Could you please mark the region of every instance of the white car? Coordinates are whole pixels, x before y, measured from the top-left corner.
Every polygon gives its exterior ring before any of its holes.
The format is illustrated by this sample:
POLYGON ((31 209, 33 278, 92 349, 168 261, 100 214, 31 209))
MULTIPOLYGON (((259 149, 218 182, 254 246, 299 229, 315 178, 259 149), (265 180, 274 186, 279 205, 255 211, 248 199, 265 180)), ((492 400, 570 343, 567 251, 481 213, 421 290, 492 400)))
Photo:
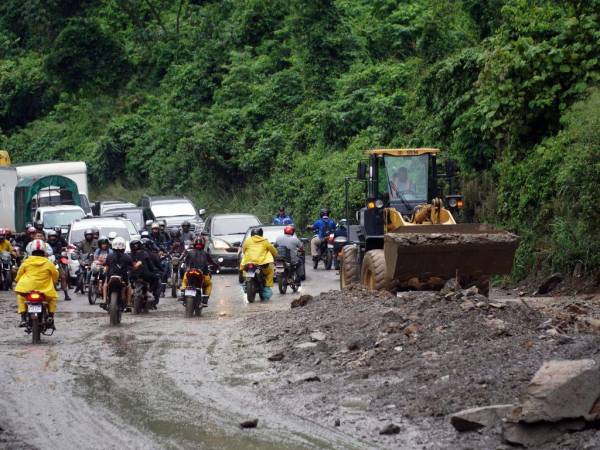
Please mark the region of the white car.
MULTIPOLYGON (((129 252, 129 242, 134 239, 139 239, 140 236, 135 226, 131 220, 118 217, 96 217, 92 218, 85 218, 81 220, 73 222, 70 228, 67 238, 68 245, 76 245, 85 238, 84 234, 86 229, 98 228, 100 236, 107 236, 111 232, 115 232, 117 236, 123 238, 126 243, 126 251, 129 252)), ((76 277, 76 274, 79 269, 79 260, 72 258, 69 252, 69 269, 71 277, 76 277)), ((81 255, 82 259, 88 255, 81 255)))
POLYGON ((34 219, 35 222, 41 222, 45 231, 48 231, 57 227, 61 227, 62 232, 66 233, 70 226, 74 221, 79 220, 86 216, 85 212, 81 207, 74 205, 57 205, 55 206, 45 206, 37 208, 34 219))

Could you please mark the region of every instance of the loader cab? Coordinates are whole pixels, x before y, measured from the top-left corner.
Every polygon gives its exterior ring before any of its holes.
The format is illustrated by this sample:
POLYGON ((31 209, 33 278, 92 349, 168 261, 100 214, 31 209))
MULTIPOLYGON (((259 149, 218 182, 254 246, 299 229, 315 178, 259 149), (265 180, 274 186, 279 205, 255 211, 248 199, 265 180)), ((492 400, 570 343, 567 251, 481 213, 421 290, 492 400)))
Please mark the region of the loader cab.
POLYGON ((433 149, 383 149, 369 151, 370 169, 368 181, 368 199, 382 200, 384 207, 393 207, 404 216, 410 216, 417 205, 430 202, 437 194, 436 181, 436 155, 439 150, 433 149))

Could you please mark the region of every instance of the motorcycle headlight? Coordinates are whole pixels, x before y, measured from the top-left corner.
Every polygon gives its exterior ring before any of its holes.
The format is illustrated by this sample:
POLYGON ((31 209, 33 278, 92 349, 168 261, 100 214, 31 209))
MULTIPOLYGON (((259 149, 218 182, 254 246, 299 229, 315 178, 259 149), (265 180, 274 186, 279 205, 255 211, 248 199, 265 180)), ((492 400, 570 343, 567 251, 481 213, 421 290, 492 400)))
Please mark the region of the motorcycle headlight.
POLYGON ((342 244, 348 242, 348 239, 344 236, 337 236, 339 237, 335 237, 334 242, 340 244, 342 244))

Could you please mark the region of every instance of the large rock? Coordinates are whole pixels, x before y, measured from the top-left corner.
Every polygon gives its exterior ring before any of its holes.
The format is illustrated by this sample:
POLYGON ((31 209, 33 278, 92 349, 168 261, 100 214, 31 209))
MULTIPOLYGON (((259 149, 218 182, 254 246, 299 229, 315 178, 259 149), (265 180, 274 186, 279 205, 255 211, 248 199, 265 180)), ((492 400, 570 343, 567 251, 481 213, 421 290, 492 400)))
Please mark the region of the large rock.
POLYGON ((508 415, 515 406, 511 404, 500 404, 498 405, 494 405, 467 409, 456 413, 452 414, 450 418, 451 423, 457 431, 462 432, 476 430, 485 427, 489 427, 501 423, 502 419, 508 415))
POLYGON ((554 273, 544 280, 540 285, 536 291, 534 295, 543 295, 548 293, 553 290, 562 282, 563 278, 562 274, 558 273, 554 273))
POLYGON ((526 393, 520 403, 512 412, 509 417, 510 421, 531 423, 544 421, 557 422, 563 419, 570 419, 585 418, 589 420, 594 420, 600 417, 594 406, 600 395, 600 365, 590 358, 581 360, 555 360, 544 363, 534 376, 527 388, 526 393))
POLYGON ((519 423, 505 423, 503 426, 503 438, 508 442, 512 444, 518 444, 527 447, 539 447, 556 439, 566 432, 579 431, 585 428, 585 421, 577 419, 570 419, 555 423, 549 423, 545 422, 533 424, 519 423))

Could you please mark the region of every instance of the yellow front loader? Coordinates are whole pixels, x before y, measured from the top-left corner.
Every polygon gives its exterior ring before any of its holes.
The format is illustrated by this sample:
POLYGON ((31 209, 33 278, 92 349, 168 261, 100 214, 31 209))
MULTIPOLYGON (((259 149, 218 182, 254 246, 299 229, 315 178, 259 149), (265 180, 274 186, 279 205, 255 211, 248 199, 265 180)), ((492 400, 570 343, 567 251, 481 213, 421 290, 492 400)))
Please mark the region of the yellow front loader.
POLYGON ((358 178, 367 182, 367 197, 365 205, 358 213, 358 224, 349 226, 349 242, 343 249, 341 257, 340 283, 342 288, 353 282, 359 282, 371 289, 441 289, 449 278, 456 278, 464 288, 475 284, 485 296, 489 290, 489 276, 511 273, 514 256, 518 243, 518 236, 484 224, 457 224, 452 213, 462 207, 463 201, 461 195, 447 195, 443 201, 439 196, 439 179, 445 178, 451 182, 453 175, 453 164, 447 164, 445 174, 438 174, 436 160, 439 150, 431 148, 411 149, 376 149, 368 152, 369 164, 359 164, 358 178))

